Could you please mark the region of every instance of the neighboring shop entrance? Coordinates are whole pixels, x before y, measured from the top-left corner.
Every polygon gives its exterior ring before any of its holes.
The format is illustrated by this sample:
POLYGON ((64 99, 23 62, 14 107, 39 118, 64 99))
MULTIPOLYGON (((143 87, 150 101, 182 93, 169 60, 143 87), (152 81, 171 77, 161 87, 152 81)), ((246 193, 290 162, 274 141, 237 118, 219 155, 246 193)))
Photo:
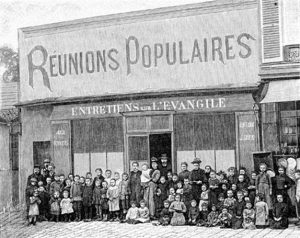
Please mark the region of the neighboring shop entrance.
POLYGON ((173 115, 168 114, 166 115, 158 115, 136 116, 130 116, 126 117, 126 148, 127 160, 129 163, 129 169, 133 161, 138 161, 140 165, 147 162, 150 166, 150 158, 154 156, 158 158, 163 154, 167 154, 170 163, 174 169, 173 142, 173 115))

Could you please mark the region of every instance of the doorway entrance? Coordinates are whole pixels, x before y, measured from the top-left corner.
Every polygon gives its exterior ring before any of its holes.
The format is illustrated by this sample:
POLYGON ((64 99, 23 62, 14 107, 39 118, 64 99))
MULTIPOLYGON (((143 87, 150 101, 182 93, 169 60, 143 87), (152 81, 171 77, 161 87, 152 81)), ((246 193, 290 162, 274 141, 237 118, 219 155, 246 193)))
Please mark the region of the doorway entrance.
POLYGON ((173 114, 166 114, 160 115, 154 114, 156 115, 138 115, 134 116, 132 115, 125 118, 126 126, 126 159, 127 169, 131 171, 132 162, 135 161, 139 162, 140 165, 147 162, 150 166, 150 158, 153 157, 160 158, 162 154, 166 154, 171 161, 173 171, 175 164, 173 160, 174 159, 173 152, 173 114))
MULTIPOLYGON (((155 157, 159 159, 160 158, 162 154, 167 154, 167 157, 170 158, 172 157, 172 144, 171 133, 164 133, 162 134, 151 134, 150 133, 149 138, 150 158, 155 157)), ((172 162, 172 160, 169 161, 172 162)))

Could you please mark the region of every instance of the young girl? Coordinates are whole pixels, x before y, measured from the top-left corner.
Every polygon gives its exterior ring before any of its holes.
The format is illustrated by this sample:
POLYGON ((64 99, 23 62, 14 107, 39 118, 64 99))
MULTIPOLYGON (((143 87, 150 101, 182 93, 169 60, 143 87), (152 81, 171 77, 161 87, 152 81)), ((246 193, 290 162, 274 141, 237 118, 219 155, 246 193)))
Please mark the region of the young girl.
POLYGON ((233 196, 233 194, 232 190, 228 190, 227 193, 227 197, 224 201, 224 206, 228 207, 227 208, 227 211, 232 215, 233 215, 236 202, 236 200, 233 196))
POLYGON ((115 179, 111 179, 110 181, 110 185, 107 191, 107 196, 109 200, 108 201, 110 216, 110 221, 120 221, 118 216, 120 215, 118 213, 120 209, 119 206, 119 193, 117 185, 116 187, 115 179))
POLYGON ((105 181, 106 181, 109 188, 110 184, 110 180, 113 178, 111 178, 112 174, 112 171, 108 169, 105 171, 105 181))
POLYGON ((50 207, 51 221, 55 221, 57 222, 59 221, 60 209, 60 204, 61 200, 59 196, 59 191, 55 191, 49 203, 50 203, 50 207))
POLYGON ((185 218, 183 214, 184 213, 186 212, 186 207, 183 202, 180 201, 180 196, 178 193, 175 197, 175 201, 172 202, 169 209, 170 212, 173 212, 173 216, 170 223, 173 226, 180 226, 185 225, 185 218))
POLYGON ((202 211, 203 204, 206 203, 208 206, 209 200, 209 190, 207 190, 207 185, 205 184, 204 183, 201 187, 202 191, 200 196, 199 207, 199 211, 202 211))
POLYGON ((124 223, 125 222, 127 222, 129 224, 135 224, 137 223, 136 220, 138 217, 139 212, 137 206, 136 208, 136 203, 135 201, 131 201, 131 206, 128 211, 126 215, 124 223))
POLYGON ((37 218, 39 214, 39 207, 38 207, 41 202, 41 201, 38 196, 38 192, 36 189, 33 193, 33 195, 29 198, 30 200, 29 210, 28 214, 29 220, 28 226, 29 225, 31 224, 36 225, 37 218))
POLYGON ((176 196, 175 190, 172 186, 169 190, 169 193, 168 200, 171 204, 171 202, 175 201, 175 194, 176 196))
POLYGON ((137 222, 141 223, 145 223, 150 222, 150 217, 149 210, 146 206, 146 202, 143 200, 141 200, 140 203, 140 207, 138 209, 138 215, 137 222))
POLYGON ((254 220, 255 222, 255 212, 253 208, 252 210, 252 206, 251 202, 247 202, 246 205, 246 207, 243 212, 243 228, 246 229, 255 229, 254 220))
POLYGON ((199 215, 199 207, 198 209, 196 200, 192 200, 191 203, 190 208, 189 206, 188 219, 188 224, 191 225, 195 225, 197 224, 197 220, 199 215))
POLYGON ((114 172, 114 178, 116 182, 116 186, 119 186, 119 184, 121 181, 120 177, 120 173, 118 172, 114 172))
POLYGON ((215 171, 211 170, 210 175, 210 177, 208 181, 209 185, 209 193, 210 197, 209 200, 209 204, 217 204, 218 200, 219 185, 219 181, 216 175, 215 171))
POLYGON ((72 205, 71 200, 69 197, 69 192, 66 190, 64 190, 63 193, 63 198, 60 203, 61 211, 61 213, 63 217, 64 222, 70 222, 71 220, 71 214, 74 212, 73 209, 72 205))
POLYGON ((260 172, 256 179, 256 191, 257 195, 259 193, 263 195, 266 202, 268 206, 268 210, 272 208, 271 200, 272 190, 272 186, 271 177, 266 172, 267 167, 265 163, 261 163, 259 166, 260 172))
POLYGON ((264 228, 269 224, 268 222, 269 210, 268 205, 265 201, 264 203, 264 195, 262 194, 258 194, 256 200, 257 198, 257 201, 255 205, 256 220, 255 224, 257 229, 258 228, 264 228))
POLYGON ((213 227, 217 226, 219 222, 218 215, 219 215, 216 209, 216 205, 213 204, 211 208, 211 212, 208 214, 207 225, 205 226, 209 227, 213 227))
POLYGON ((178 194, 182 196, 183 194, 183 190, 182 183, 180 180, 177 184, 177 187, 176 194, 178 194))
POLYGON ((101 201, 101 183, 100 179, 96 179, 95 182, 95 186, 93 192, 93 196, 92 203, 94 204, 96 212, 96 216, 95 219, 100 221, 102 220, 102 216, 101 201))
MULTIPOLYGON (((103 221, 107 221, 108 217, 108 209, 109 211, 108 200, 107 195, 108 185, 106 181, 103 181, 102 183, 102 187, 100 191, 101 200, 100 201, 100 207, 99 214, 102 214, 103 218, 103 221)), ((101 215, 100 218, 101 220, 101 215)))

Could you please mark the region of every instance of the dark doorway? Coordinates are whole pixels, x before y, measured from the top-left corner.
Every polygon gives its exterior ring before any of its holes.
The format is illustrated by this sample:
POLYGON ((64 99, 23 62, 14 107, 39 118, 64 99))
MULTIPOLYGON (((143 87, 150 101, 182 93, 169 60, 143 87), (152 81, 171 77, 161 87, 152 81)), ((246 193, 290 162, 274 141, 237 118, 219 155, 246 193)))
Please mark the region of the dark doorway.
POLYGON ((149 137, 150 159, 151 157, 155 157, 159 159, 161 156, 161 154, 167 154, 167 155, 170 160, 170 161, 172 165, 172 160, 171 158, 172 152, 171 133, 166 133, 162 134, 150 134, 149 137))
POLYGON ((51 144, 50 141, 40 141, 38 142, 33 142, 33 159, 34 165, 38 165, 43 166, 43 162, 46 158, 50 159, 51 144))

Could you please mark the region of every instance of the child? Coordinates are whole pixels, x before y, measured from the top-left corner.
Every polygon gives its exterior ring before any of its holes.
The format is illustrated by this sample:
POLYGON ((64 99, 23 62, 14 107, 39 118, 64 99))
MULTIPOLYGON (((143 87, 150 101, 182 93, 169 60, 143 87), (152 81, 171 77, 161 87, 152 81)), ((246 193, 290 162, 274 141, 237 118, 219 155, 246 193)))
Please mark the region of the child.
POLYGON ((71 182, 71 185, 74 181, 74 175, 71 173, 69 173, 68 178, 71 182))
POLYGON ((271 200, 272 190, 272 186, 271 177, 266 172, 267 167, 265 163, 261 163, 259 166, 260 172, 256 179, 256 191, 257 195, 259 193, 263 195, 266 202, 268 206, 268 210, 272 208, 271 200))
POLYGON ((207 185, 205 184, 204 183, 201 187, 202 191, 200 196, 199 207, 199 211, 202 211, 202 206, 204 203, 208 205, 209 201, 209 190, 207 190, 207 185))
POLYGON ((244 167, 240 167, 239 171, 239 175, 243 175, 244 176, 244 180, 248 185, 250 181, 250 179, 247 174, 246 168, 244 167))
POLYGON ((236 201, 237 200, 233 197, 233 193, 232 190, 228 190, 227 193, 227 197, 224 201, 224 206, 226 206, 228 210, 228 212, 232 215, 234 213, 234 209, 236 201))
POLYGON ((118 188, 120 181, 121 183, 120 174, 119 172, 114 172, 114 178, 116 182, 116 185, 118 188))
POLYGON ((245 202, 243 198, 243 193, 242 191, 238 191, 237 194, 237 200, 235 204, 234 211, 234 213, 232 221, 232 228, 234 229, 238 229, 242 228, 243 218, 243 211, 245 207, 245 202))
POLYGON ((269 211, 268 205, 265 201, 264 203, 264 195, 262 194, 258 194, 256 200, 257 198, 257 201, 255 205, 256 220, 255 224, 257 229, 258 228, 264 228, 268 225, 268 221, 269 211))
POLYGON ((237 186, 235 183, 231 185, 231 188, 233 195, 234 198, 237 198, 237 186))
POLYGON ((80 180, 80 182, 83 188, 85 185, 85 177, 81 176, 79 182, 80 180))
POLYGON ((275 190, 277 194, 282 194, 283 198, 283 202, 287 204, 289 208, 291 205, 291 200, 288 194, 288 189, 291 188, 294 183, 294 182, 291 178, 286 175, 284 167, 279 167, 278 169, 278 173, 275 177, 274 179, 275 181, 275 190))
POLYGON ((164 205, 164 207, 160 213, 159 225, 160 223, 162 226, 166 226, 169 225, 172 215, 172 214, 169 210, 169 203, 166 199, 163 203, 164 205))
POLYGON ((95 184, 98 179, 100 182, 100 187, 102 186, 102 182, 106 179, 102 176, 102 172, 103 173, 101 168, 98 168, 95 170, 96 176, 93 181, 93 189, 95 186, 95 184))
POLYGON ((54 221, 58 222, 59 221, 60 209, 60 203, 61 199, 60 196, 59 191, 55 191, 52 197, 51 198, 49 204, 50 202, 50 211, 51 217, 50 221, 54 221))
POLYGON ((243 174, 240 174, 238 177, 237 187, 237 191, 247 190, 248 188, 248 182, 245 181, 245 178, 243 174))
POLYGON ((41 202, 41 201, 38 196, 38 192, 36 189, 33 194, 30 198, 30 202, 28 215, 29 217, 29 221, 28 225, 32 224, 35 225, 36 225, 37 218, 39 214, 39 205, 41 202))
POLYGON ((125 219, 126 214, 129 207, 129 197, 128 180, 128 175, 127 173, 123 173, 122 176, 122 181, 120 182, 118 187, 120 196, 120 207, 121 215, 120 213, 121 219, 121 220, 125 219))
POLYGON ((119 193, 117 185, 116 187, 115 179, 111 178, 113 179, 110 179, 110 185, 107 191, 107 196, 109 200, 108 201, 110 217, 110 221, 120 221, 119 219, 119 215, 118 213, 120 209, 119 206, 119 193))
POLYGON ((103 220, 102 219, 102 215, 101 202, 101 180, 99 179, 98 178, 95 182, 95 184, 93 192, 93 196, 92 203, 94 204, 96 212, 96 216, 95 219, 99 221, 103 220))
POLYGON ((228 170, 228 174, 227 179, 229 184, 231 185, 237 182, 236 169, 235 167, 230 167, 228 170))
POLYGON ((62 197, 62 193, 64 188, 66 184, 65 183, 65 175, 64 174, 60 174, 59 176, 60 186, 60 191, 59 189, 60 193, 61 197, 62 197))
POLYGON ((218 197, 218 202, 216 206, 218 212, 221 213, 222 209, 224 205, 224 199, 225 201, 224 196, 224 194, 222 193, 220 193, 218 197))
POLYGON ((204 168, 205 172, 206 181, 208 181, 210 177, 210 173, 212 170, 211 166, 210 165, 206 165, 204 168))
POLYGON ((38 188, 38 195, 40 199, 39 210, 39 220, 42 221, 48 221, 47 217, 50 215, 48 215, 49 211, 49 203, 50 197, 48 193, 46 192, 44 187, 42 186, 38 188))
MULTIPOLYGON (((108 210, 109 210, 107 194, 108 189, 108 185, 106 181, 103 181, 102 183, 102 187, 100 191, 101 196, 100 207, 99 214, 101 214, 102 212, 103 217, 103 221, 107 221, 108 219, 108 210)), ((101 217, 100 218, 101 220, 101 217)))
POLYGON ((288 208, 287 204, 283 202, 283 195, 281 194, 277 194, 277 201, 274 205, 273 212, 273 221, 271 225, 271 228, 274 229, 284 229, 288 228, 289 223, 288 218, 288 208))
POLYGON ((178 193, 175 197, 175 201, 172 202, 169 208, 169 211, 174 213, 173 214, 170 224, 173 226, 180 226, 185 225, 185 218, 183 214, 184 213, 186 212, 186 207, 183 202, 180 201, 180 196, 178 193))
POLYGON ((183 182, 179 181, 176 186, 177 186, 176 194, 178 194, 182 196, 183 194, 183 190, 182 183, 183 182))
POLYGON ((207 203, 203 203, 201 209, 199 216, 199 220, 197 226, 205 226, 207 225, 209 212, 208 209, 208 205, 207 203))
POLYGON ((82 202, 84 210, 84 217, 85 217, 84 221, 87 222, 91 221, 92 217, 92 209, 93 191, 92 182, 90 177, 87 177, 85 180, 86 184, 83 188, 82 198, 82 202))
POLYGON ((214 170, 211 170, 210 175, 210 177, 208 181, 209 187, 209 193, 210 197, 209 200, 209 204, 217 204, 218 200, 219 185, 219 181, 214 170))
POLYGON ((111 178, 112 174, 112 171, 108 169, 105 171, 105 180, 107 183, 109 188, 110 184, 110 180, 113 178, 111 178))
POLYGON ((149 210, 146 206, 146 202, 143 200, 141 200, 140 203, 140 207, 138 209, 138 218, 135 220, 139 223, 146 223, 150 222, 150 217, 149 210))
POLYGON ((71 201, 71 199, 69 197, 69 192, 66 190, 64 190, 63 193, 63 198, 60 203, 61 211, 61 213, 63 217, 64 222, 71 222, 71 216, 74 211, 73 208, 71 201))
POLYGON ((254 170, 251 174, 251 177, 248 188, 249 197, 252 204, 253 206, 254 204, 254 203, 256 195, 256 188, 255 184, 256 180, 256 176, 257 176, 255 171, 254 170))
POLYGON ((174 173, 172 175, 172 180, 168 182, 170 183, 168 185, 170 190, 171 187, 173 187, 175 190, 176 191, 178 187, 177 186, 178 181, 179 183, 179 179, 178 174, 174 173))
POLYGON ((226 197, 227 199, 227 192, 229 188, 228 186, 229 186, 228 182, 224 183, 221 183, 221 187, 219 195, 220 194, 222 193, 225 199, 226 197))
POLYGON ((74 183, 71 185, 70 194, 70 198, 72 199, 73 203, 73 207, 75 215, 75 221, 77 222, 81 220, 81 216, 82 200, 82 195, 83 189, 82 185, 79 180, 81 180, 80 179, 79 175, 75 175, 74 179, 74 183))
POLYGON ((217 226, 219 222, 218 215, 219 215, 216 209, 216 205, 213 204, 211 208, 212 209, 210 213, 208 215, 207 221, 207 225, 205 226, 209 227, 213 227, 217 226))
POLYGON ((188 209, 190 205, 192 198, 192 187, 189 182, 189 178, 184 178, 183 192, 182 201, 183 201, 187 208, 188 209))
POLYGON ((128 185, 129 190, 130 198, 131 201, 135 201, 138 204, 141 198, 141 171, 137 168, 139 167, 139 163, 135 161, 132 164, 132 170, 130 173, 128 185))
POLYGON ((70 195, 71 184, 71 180, 70 179, 66 179, 65 182, 66 185, 63 189, 64 192, 65 190, 69 192, 70 195))
POLYGON ((221 225, 220 228, 231 228, 231 222, 232 216, 228 211, 227 207, 223 207, 222 210, 222 211, 218 218, 220 222, 221 225))
POLYGON ((160 182, 158 186, 161 192, 161 199, 164 201, 168 199, 168 185, 164 176, 161 176, 160 178, 160 182))
POLYGON ((127 222, 129 224, 137 224, 136 220, 137 220, 139 212, 137 207, 136 206, 136 202, 134 201, 132 201, 130 202, 131 206, 128 211, 125 218, 125 222, 127 222))
POLYGON ((255 212, 253 208, 252 210, 252 204, 251 202, 247 202, 246 205, 246 207, 243 212, 243 228, 246 229, 255 229, 254 220, 255 222, 255 212))
POLYGON ((176 196, 175 190, 172 186, 169 190, 168 202, 169 201, 171 204, 174 200, 175 202, 175 194, 176 196))
POLYGON ((167 174, 167 180, 168 186, 172 181, 173 177, 173 173, 170 171, 168 171, 167 174))
POLYGON ((192 200, 191 203, 190 208, 189 206, 188 219, 188 224, 191 225, 195 225, 197 224, 197 220, 199 215, 199 207, 198 209, 196 200, 192 200))
POLYGON ((51 183, 50 188, 50 196, 53 196, 55 191, 59 191, 60 193, 61 187, 60 179, 59 175, 56 175, 55 173, 54 177, 54 181, 51 183))
POLYGON ((163 206, 163 202, 162 198, 161 189, 158 187, 157 186, 154 196, 155 212, 155 217, 158 218, 163 206))
POLYGON ((50 189, 52 181, 51 177, 47 177, 46 180, 45 190, 46 190, 49 195, 50 193, 50 189))
POLYGON ((91 182, 92 180, 92 173, 91 172, 87 172, 86 174, 86 178, 89 178, 91 182))

